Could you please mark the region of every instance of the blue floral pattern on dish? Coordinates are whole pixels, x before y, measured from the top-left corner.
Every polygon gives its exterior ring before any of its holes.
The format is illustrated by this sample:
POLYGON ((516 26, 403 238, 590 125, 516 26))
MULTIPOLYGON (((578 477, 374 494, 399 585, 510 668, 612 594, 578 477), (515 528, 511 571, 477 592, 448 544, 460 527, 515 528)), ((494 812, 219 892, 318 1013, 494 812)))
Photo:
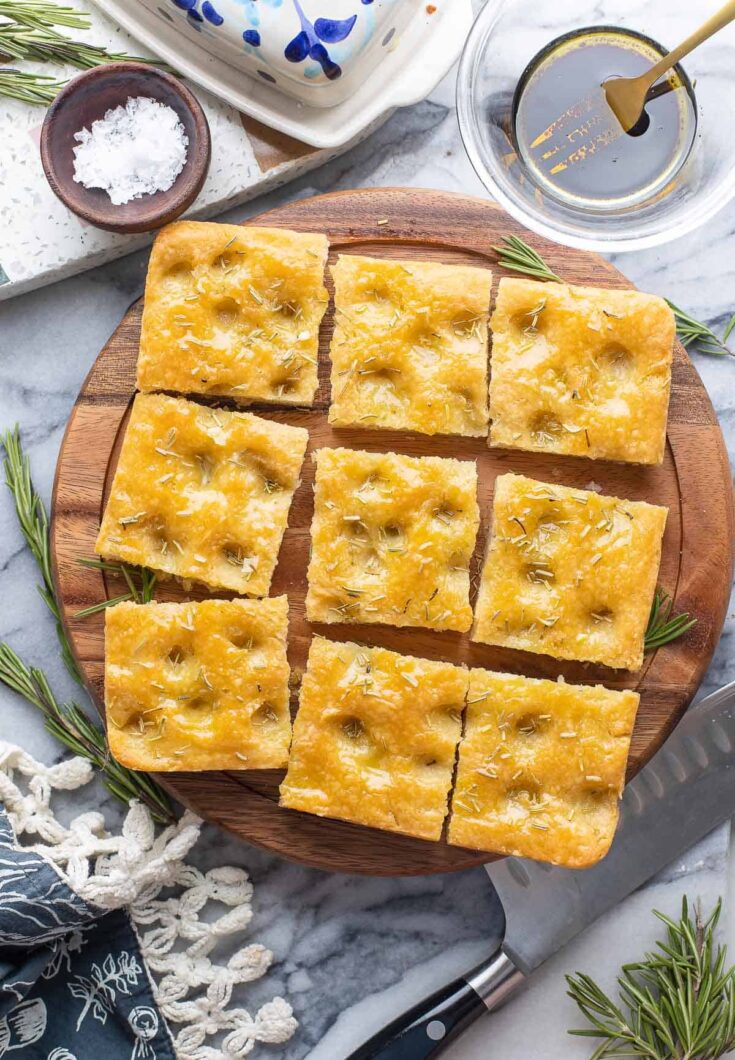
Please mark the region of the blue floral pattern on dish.
POLYGON ((329 55, 324 43, 333 43, 342 41, 351 33, 357 19, 355 14, 346 19, 316 18, 313 23, 306 17, 298 0, 291 0, 301 21, 301 30, 286 46, 283 53, 288 61, 294 63, 302 62, 308 57, 318 62, 327 78, 332 81, 341 76, 342 69, 329 55))
POLYGON ((201 4, 201 11, 197 10, 197 6, 198 0, 173 0, 174 5, 187 13, 187 17, 193 21, 201 23, 205 20, 215 26, 221 26, 224 22, 224 18, 216 9, 213 3, 208 0, 204 0, 201 4))
MULTIPOLYGON (((179 25, 197 32, 204 48, 223 57, 239 48, 240 63, 234 57, 230 61, 265 80, 287 89, 288 82, 323 84, 338 81, 360 56, 390 40, 396 28, 395 8, 408 9, 411 0, 170 0, 168 10, 175 9, 180 13, 179 25)), ((141 0, 147 6, 154 6, 153 0, 141 0)), ((159 0, 155 0, 159 13, 163 15, 159 0)))

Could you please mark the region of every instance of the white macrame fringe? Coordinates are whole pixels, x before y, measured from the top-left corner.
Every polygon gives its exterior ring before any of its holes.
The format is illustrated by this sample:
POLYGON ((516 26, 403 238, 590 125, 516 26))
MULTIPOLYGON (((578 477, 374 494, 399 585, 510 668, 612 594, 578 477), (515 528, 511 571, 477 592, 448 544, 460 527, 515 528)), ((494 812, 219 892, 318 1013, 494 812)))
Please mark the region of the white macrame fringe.
POLYGON ((71 889, 88 902, 108 911, 126 906, 136 928, 143 955, 151 972, 156 1001, 168 1023, 182 1026, 173 1038, 178 1060, 233 1060, 246 1056, 257 1042, 282 1043, 291 1038, 297 1026, 290 1004, 279 996, 261 1006, 253 1018, 244 1008, 230 1007, 234 988, 264 976, 274 957, 263 945, 251 944, 239 950, 223 964, 209 957, 218 944, 246 929, 252 917, 252 885, 242 868, 222 867, 204 873, 183 861, 198 839, 202 821, 187 811, 177 823, 157 833, 146 806, 132 802, 119 836, 107 833, 102 814, 93 811, 77 816, 66 829, 56 819, 50 805, 53 790, 74 790, 90 782, 94 771, 85 759, 74 757, 51 767, 42 764, 18 746, 0 740, 0 794, 17 838, 37 836, 40 842, 25 845, 50 860, 71 889), (215 920, 204 921, 199 914, 213 901, 228 908, 215 920), (158 897, 165 888, 178 889, 174 897, 158 897), (220 1038, 215 1047, 207 1039, 220 1038), (23 777, 25 792, 18 784, 23 777))

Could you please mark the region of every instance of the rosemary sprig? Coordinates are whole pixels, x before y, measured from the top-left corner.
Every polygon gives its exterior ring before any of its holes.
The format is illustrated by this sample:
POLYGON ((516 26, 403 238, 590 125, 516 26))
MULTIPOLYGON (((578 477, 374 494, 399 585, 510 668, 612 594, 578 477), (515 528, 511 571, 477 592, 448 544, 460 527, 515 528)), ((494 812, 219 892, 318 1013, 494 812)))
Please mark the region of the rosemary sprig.
MULTIPOLYGON (((0 442, 6 453, 4 465, 6 483, 13 496, 18 521, 25 540, 39 566, 43 583, 38 588, 43 600, 54 617, 57 636, 66 667, 76 682, 83 685, 83 679, 75 661, 62 624, 51 571, 48 517, 42 499, 33 486, 28 457, 23 454, 18 426, 0 436, 0 442)), ((86 617, 122 601, 131 600, 137 603, 147 603, 152 600, 157 576, 148 569, 135 570, 124 564, 111 564, 98 560, 80 560, 84 565, 115 574, 123 578, 128 586, 128 593, 101 602, 79 612, 75 617, 86 617)))
POLYGON ((538 253, 520 238, 516 236, 508 236, 502 238, 502 245, 492 247, 498 256, 498 263, 505 268, 544 281, 563 282, 549 267, 538 253))
POLYGON ((0 95, 33 105, 46 106, 52 102, 65 83, 49 76, 0 67, 0 95))
POLYGON ((735 313, 728 321, 722 339, 706 324, 695 319, 668 299, 667 303, 672 310, 675 318, 677 334, 681 342, 687 349, 691 347, 698 352, 712 356, 735 356, 734 352, 726 345, 726 341, 735 326, 735 313))
POLYGON ((723 342, 727 342, 728 338, 735 327, 735 313, 732 314, 726 325, 723 334, 723 342))
POLYGON ((90 27, 89 15, 69 6, 46 2, 46 0, 0 0, 0 17, 25 25, 37 28, 47 28, 55 26, 62 26, 85 29, 90 27))
MULTIPOLYGON (((0 0, 0 64, 9 60, 19 60, 62 63, 86 70, 104 63, 131 60, 169 69, 166 65, 158 60, 109 51, 103 47, 86 42, 67 38, 55 28, 60 26, 75 29, 89 29, 91 20, 87 14, 65 5, 58 5, 41 0, 0 0)), ((51 103, 65 83, 45 74, 0 67, 0 95, 31 104, 46 106, 51 103)))
MULTIPOLYGON (((90 721, 76 703, 58 704, 42 671, 27 666, 7 644, 0 643, 0 680, 43 712, 45 728, 62 743, 104 772, 106 786, 111 793, 127 805, 132 797, 146 804, 157 821, 169 824, 175 819, 170 799, 148 775, 124 768, 109 755, 104 730, 90 721)), ((6 483, 12 494, 22 534, 41 572, 42 582, 39 591, 54 619, 62 657, 72 677, 81 685, 82 679, 63 628, 51 570, 48 517, 42 500, 33 485, 28 457, 23 453, 18 426, 4 433, 0 439, 6 455, 4 463, 6 483)), ((132 572, 117 565, 108 565, 123 576, 142 602, 151 599, 156 576, 148 571, 132 572)), ((98 561, 90 560, 88 565, 97 565, 98 561)))
MULTIPOLYGON (((686 348, 692 348, 701 353, 713 356, 735 356, 735 352, 727 346, 727 340, 735 328, 735 312, 728 321, 721 339, 706 323, 698 321, 672 302, 666 298, 667 303, 674 313, 677 335, 686 348)), ((535 250, 517 236, 503 237, 501 245, 492 247, 498 256, 498 262, 504 268, 544 281, 562 282, 535 250)))
POLYGON ((667 927, 666 938, 641 961, 624 965, 618 978, 619 997, 616 1001, 607 996, 591 977, 579 973, 566 977, 568 992, 592 1027, 570 1030, 569 1034, 602 1039, 601 1043, 591 1055, 591 1060, 601 1060, 606 1057, 640 1057, 654 1060, 716 1060, 735 1046, 735 968, 726 969, 725 946, 715 945, 714 936, 721 910, 721 900, 705 922, 698 911, 693 919, 683 898, 681 919, 676 922, 660 913, 654 913, 667 927))
POLYGON ((84 618, 104 610, 121 602, 132 601, 139 604, 149 603, 153 598, 157 577, 154 572, 146 568, 136 569, 122 563, 110 563, 102 560, 92 559, 78 559, 80 565, 90 568, 114 574, 124 579, 128 587, 128 591, 115 597, 101 601, 76 613, 75 618, 84 618))
POLYGON ((163 790, 147 775, 126 768, 110 756, 104 732, 90 721, 78 705, 74 701, 60 705, 54 696, 43 672, 36 668, 27 666, 6 643, 0 641, 0 680, 42 712, 46 730, 75 754, 85 758, 104 774, 104 784, 111 794, 126 805, 133 799, 139 800, 147 806, 155 820, 163 824, 173 823, 175 816, 169 799, 163 790))
POLYGON ((124 53, 111 52, 103 47, 79 41, 71 40, 52 29, 36 28, 27 25, 8 23, 0 24, 0 60, 3 56, 10 59, 58 63, 71 65, 81 69, 88 69, 104 63, 126 61, 146 62, 147 60, 124 53))
POLYGON ((697 619, 684 612, 671 617, 673 601, 667 592, 660 587, 656 589, 647 627, 644 637, 644 650, 648 652, 674 641, 696 625, 697 619))
POLYGON ((13 497, 16 513, 23 536, 40 570, 43 584, 37 589, 53 617, 63 660, 70 674, 77 683, 82 684, 82 677, 74 658, 62 624, 51 571, 48 516, 43 502, 33 485, 28 457, 22 451, 18 425, 12 430, 0 435, 0 442, 6 453, 4 463, 5 481, 13 497))

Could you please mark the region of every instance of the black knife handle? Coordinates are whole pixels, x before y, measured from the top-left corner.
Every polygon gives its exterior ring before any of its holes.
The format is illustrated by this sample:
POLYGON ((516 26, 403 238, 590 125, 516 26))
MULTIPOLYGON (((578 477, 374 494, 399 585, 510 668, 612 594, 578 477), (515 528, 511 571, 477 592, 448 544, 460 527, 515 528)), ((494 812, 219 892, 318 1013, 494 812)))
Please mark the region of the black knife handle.
POLYGON ((349 1060, 426 1060, 439 1054, 447 1044, 457 1036, 486 1009, 482 1000, 464 978, 460 978, 439 990, 400 1016, 350 1055, 349 1060))
POLYGON ((477 1017, 500 1004, 525 979, 501 950, 471 973, 442 988, 400 1016, 352 1053, 347 1060, 428 1060, 439 1055, 449 1043, 461 1034, 477 1017))

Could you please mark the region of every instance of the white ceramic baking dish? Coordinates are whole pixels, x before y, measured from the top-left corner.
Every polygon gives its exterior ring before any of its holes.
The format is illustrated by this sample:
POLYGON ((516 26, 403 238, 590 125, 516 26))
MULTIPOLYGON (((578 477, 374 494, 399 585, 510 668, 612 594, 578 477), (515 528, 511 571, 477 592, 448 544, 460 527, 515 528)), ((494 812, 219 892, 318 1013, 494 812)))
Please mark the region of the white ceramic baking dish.
POLYGON ((97 6, 172 66, 241 111, 285 133, 317 147, 336 147, 351 140, 389 111, 418 101, 427 95, 459 56, 472 20, 471 0, 292 0, 95 0, 97 6))

